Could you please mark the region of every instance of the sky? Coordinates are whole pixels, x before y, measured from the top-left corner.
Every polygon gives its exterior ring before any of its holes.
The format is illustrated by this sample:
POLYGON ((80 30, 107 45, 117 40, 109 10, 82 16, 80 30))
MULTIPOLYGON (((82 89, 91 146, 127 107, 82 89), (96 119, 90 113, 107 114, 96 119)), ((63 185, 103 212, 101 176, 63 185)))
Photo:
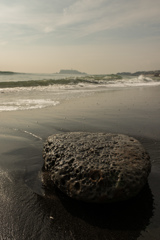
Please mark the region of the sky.
POLYGON ((53 73, 58 72, 62 69, 73 69, 92 74, 108 74, 126 71, 127 72, 132 72, 144 70, 160 70, 160 0, 0 0, 0 71, 8 71, 38 73, 53 73))

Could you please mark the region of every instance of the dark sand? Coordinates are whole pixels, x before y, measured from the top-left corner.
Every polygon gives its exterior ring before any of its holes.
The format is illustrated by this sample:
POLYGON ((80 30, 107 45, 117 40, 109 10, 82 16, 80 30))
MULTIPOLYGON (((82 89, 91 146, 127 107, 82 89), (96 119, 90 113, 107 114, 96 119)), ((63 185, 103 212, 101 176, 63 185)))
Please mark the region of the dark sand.
POLYGON ((160 174, 160 87, 139 87, 141 88, 114 90, 105 91, 83 98, 69 100, 53 107, 37 110, 5 112, 0 112, 0 197, 1 201, 0 208, 0 239, 29 240, 27 239, 40 240, 89 240, 123 240, 141 239, 150 240, 159 240, 160 228, 160 192, 159 188, 160 174), (151 156, 152 164, 152 171, 149 177, 148 184, 141 194, 131 201, 125 203, 100 205, 79 202, 68 198, 61 193, 56 189, 52 192, 42 188, 41 177, 41 171, 43 164, 42 153, 43 143, 48 136, 55 133, 68 132, 73 131, 103 132, 120 133, 135 137, 142 143, 151 156))

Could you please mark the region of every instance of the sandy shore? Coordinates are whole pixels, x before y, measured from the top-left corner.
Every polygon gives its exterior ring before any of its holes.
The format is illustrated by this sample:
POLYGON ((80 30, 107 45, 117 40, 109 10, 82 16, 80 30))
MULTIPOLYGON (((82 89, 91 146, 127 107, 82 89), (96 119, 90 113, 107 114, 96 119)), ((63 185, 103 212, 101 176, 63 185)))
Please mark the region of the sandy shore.
POLYGON ((92 239, 98 240, 105 239, 125 240, 136 239, 159 239, 160 229, 160 197, 158 185, 160 178, 160 99, 159 95, 160 87, 139 87, 120 90, 116 89, 97 93, 81 98, 69 100, 56 106, 37 110, 4 112, 0 112, 0 156, 0 194, 1 198, 0 215, 2 216, 0 222, 0 239, 57 239, 81 239, 85 240, 92 239), (41 179, 41 169, 43 164, 42 153, 43 143, 48 136, 55 133, 67 132, 70 131, 108 132, 125 134, 136 137, 144 146, 151 156, 152 164, 152 171, 149 177, 149 184, 143 194, 129 203, 122 204, 114 206, 104 206, 90 205, 74 201, 67 198, 58 192, 50 193, 42 189, 41 179))

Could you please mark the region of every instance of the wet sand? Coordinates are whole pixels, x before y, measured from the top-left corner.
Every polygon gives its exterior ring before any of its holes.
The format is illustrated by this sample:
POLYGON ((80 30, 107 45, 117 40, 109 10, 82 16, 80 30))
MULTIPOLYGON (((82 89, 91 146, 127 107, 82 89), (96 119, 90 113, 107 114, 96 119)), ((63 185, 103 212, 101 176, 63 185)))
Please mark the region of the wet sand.
POLYGON ((37 239, 44 240, 53 239, 57 240, 61 239, 68 240, 72 239, 81 240, 98 239, 128 240, 133 239, 158 240, 160 232, 160 196, 158 184, 160 180, 160 96, 159 98, 160 87, 136 87, 138 88, 116 89, 102 92, 98 92, 92 95, 81 98, 69 100, 56 106, 37 110, 5 112, 0 112, 0 196, 1 200, 0 211, 0 239, 13 239, 18 240, 37 239), (43 144, 46 138, 51 134, 65 132, 72 132, 75 131, 102 132, 120 133, 135 137, 142 143, 151 156, 152 164, 152 171, 149 177, 148 184, 142 193, 131 201, 119 204, 108 205, 102 205, 83 203, 68 198, 56 189, 52 192, 42 187, 41 178, 41 171, 43 164, 42 154, 43 144))

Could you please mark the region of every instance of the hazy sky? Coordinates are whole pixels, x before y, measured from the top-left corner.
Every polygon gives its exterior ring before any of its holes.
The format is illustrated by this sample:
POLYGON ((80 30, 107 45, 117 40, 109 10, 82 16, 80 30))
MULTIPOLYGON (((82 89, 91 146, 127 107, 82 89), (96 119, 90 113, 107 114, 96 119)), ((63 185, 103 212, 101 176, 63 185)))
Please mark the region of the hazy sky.
POLYGON ((121 71, 153 70, 160 69, 160 0, 0 0, 0 71, 7 70, 21 72, 42 72, 47 73, 59 72, 60 69, 75 69, 89 73, 115 73, 121 71))

